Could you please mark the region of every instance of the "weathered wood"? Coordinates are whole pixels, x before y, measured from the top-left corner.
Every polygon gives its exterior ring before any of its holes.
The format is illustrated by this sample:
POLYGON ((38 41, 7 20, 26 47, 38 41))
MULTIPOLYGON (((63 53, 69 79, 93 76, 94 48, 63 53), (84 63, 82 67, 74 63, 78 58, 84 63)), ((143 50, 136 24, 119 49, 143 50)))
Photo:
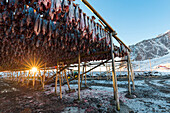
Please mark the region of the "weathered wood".
POLYGON ((78 57, 78 100, 80 100, 80 52, 79 50, 78 57))
MULTIPOLYGON (((89 72, 103 64, 109 61, 110 60, 105 60, 107 61, 102 62, 96 66, 83 73, 81 74, 85 74, 89 72)), ((92 73, 93 73, 93 72, 92 71, 92 73)))
POLYGON ((134 77, 134 72, 133 71, 131 62, 129 53, 129 51, 127 56, 128 56, 129 67, 130 66, 131 77, 133 88, 133 90, 135 90, 134 77))
POLYGON ((20 71, 18 83, 20 83, 21 75, 21 71, 20 71))
POLYGON ((26 72, 24 71, 22 82, 22 84, 24 84, 26 76, 26 72))
POLYGON ((18 82, 19 72, 17 72, 17 77, 16 81, 18 82))
MULTIPOLYGON (((85 84, 87 87, 86 79, 87 81, 86 72, 85 74, 85 84)), ((85 63, 85 73, 86 71, 86 61, 85 63)))
POLYGON ((55 94, 57 94, 57 86, 58 76, 58 72, 57 74, 58 70, 58 61, 57 64, 56 73, 55 86, 55 94))
POLYGON ((62 90, 61 83, 62 81, 61 80, 62 76, 61 78, 62 74, 59 74, 59 78, 60 86, 60 99, 62 99, 62 90))
POLYGON ((128 77, 128 91, 129 95, 131 95, 131 91, 130 78, 130 72, 129 65, 130 67, 129 62, 128 60, 127 64, 127 68, 128 74, 127 79, 128 77))
POLYGON ((34 72, 33 75, 33 89, 35 85, 35 78, 36 72, 34 72))
POLYGON ((114 54, 113 41, 112 34, 110 33, 111 46, 111 50, 112 62, 112 77, 114 92, 114 96, 116 101, 117 109, 118 110, 120 110, 119 95, 118 94, 117 79, 115 67, 115 63, 114 60, 115 62, 114 58, 114 54))
POLYGON ((41 75, 41 71, 39 69, 39 74, 38 74, 40 78, 41 84, 42 86, 43 84, 43 79, 41 75))
POLYGON ((43 84, 42 87, 44 91, 45 84, 45 80, 46 68, 46 62, 45 65, 43 77, 43 84))
POLYGON ((68 78, 66 74, 66 70, 64 70, 66 81, 67 81, 68 89, 71 90, 69 83, 68 78))
POLYGON ((30 71, 29 71, 27 79, 27 87, 29 84, 31 74, 30 71))
MULTIPOLYGON (((82 87, 82 82, 83 80, 84 74, 82 74, 81 75, 81 80, 80 87, 82 87)), ((84 65, 83 67, 83 73, 84 73, 84 65)))

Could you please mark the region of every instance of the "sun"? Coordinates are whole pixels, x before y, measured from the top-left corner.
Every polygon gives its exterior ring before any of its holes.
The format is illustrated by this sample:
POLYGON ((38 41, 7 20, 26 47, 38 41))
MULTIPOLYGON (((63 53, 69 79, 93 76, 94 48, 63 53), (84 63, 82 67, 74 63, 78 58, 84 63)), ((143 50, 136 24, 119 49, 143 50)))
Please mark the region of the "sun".
POLYGON ((37 67, 32 67, 31 71, 34 73, 37 72, 38 68, 37 70, 37 67))

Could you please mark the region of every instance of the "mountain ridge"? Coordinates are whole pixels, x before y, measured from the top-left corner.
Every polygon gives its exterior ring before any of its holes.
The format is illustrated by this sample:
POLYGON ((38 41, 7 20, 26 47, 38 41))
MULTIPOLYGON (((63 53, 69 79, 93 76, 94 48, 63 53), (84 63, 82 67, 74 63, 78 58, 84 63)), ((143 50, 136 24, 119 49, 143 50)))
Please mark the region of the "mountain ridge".
POLYGON ((131 58, 136 61, 142 61, 155 58, 161 57, 165 55, 170 54, 170 30, 168 30, 168 31, 164 33, 157 36, 157 37, 141 41, 133 45, 131 45, 129 46, 132 51, 131 54, 131 58))

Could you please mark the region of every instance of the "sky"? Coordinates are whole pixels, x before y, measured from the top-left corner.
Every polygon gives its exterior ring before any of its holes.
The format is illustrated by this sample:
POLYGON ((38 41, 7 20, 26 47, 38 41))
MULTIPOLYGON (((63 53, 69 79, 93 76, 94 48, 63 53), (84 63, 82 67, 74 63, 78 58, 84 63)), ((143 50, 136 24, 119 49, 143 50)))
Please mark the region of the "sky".
MULTIPOLYGON (((170 0, 87 0, 98 12, 109 24, 118 34, 117 36, 127 45, 130 45, 135 44, 143 40, 154 38, 159 35, 164 33, 170 30, 170 0)), ((89 16, 94 16, 94 14, 83 4, 81 0, 75 0, 75 3, 80 4, 80 8, 89 16)), ((95 20, 98 21, 98 19, 95 20)))

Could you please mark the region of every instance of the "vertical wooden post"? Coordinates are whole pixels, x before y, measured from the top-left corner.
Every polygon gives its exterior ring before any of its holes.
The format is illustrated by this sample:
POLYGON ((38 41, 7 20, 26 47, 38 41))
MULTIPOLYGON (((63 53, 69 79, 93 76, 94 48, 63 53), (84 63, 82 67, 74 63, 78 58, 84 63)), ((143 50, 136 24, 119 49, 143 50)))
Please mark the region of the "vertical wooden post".
POLYGON ((24 84, 26 75, 26 72, 24 71, 22 82, 22 84, 24 84))
POLYGON ((60 88, 60 99, 62 99, 62 94, 61 83, 62 81, 61 80, 62 76, 61 78, 62 74, 60 72, 59 76, 60 88))
POLYGON ((18 83, 20 83, 21 73, 21 71, 17 73, 20 73, 19 76, 18 83))
POLYGON ((35 78, 36 72, 33 72, 33 89, 35 85, 35 78))
POLYGON ((57 87, 58 75, 58 60, 57 63, 56 69, 56 73, 55 86, 55 93, 57 96, 57 87))
POLYGON ((68 79, 66 74, 66 70, 64 70, 65 76, 67 83, 69 90, 71 90, 68 79))
POLYGON ((131 78, 133 86, 133 90, 135 90, 134 77, 134 72, 133 71, 131 62, 129 53, 129 51, 127 56, 128 56, 129 67, 130 65, 131 78))
POLYGON ((14 81, 14 74, 12 70, 12 81, 14 81))
POLYGON ((116 101, 117 109, 118 110, 120 110, 119 95, 118 94, 117 79, 115 67, 114 55, 114 51, 113 42, 112 34, 110 32, 111 49, 112 63, 112 77, 114 92, 114 96, 116 101))
POLYGON ((43 77, 43 84, 42 87, 44 91, 45 83, 44 85, 45 81, 46 67, 46 62, 45 64, 43 77))
POLYGON ((27 82, 27 87, 29 85, 30 77, 30 70, 28 73, 27 82))
MULTIPOLYGON (((87 86, 86 80, 87 80, 86 76, 86 72, 85 75, 85 86, 87 86)), ((86 71, 86 61, 85 63, 85 73, 86 71)))
POLYGON ((100 67, 100 77, 99 75, 101 81, 101 65, 100 67))
POLYGON ((108 81, 108 74, 107 63, 106 64, 106 75, 108 81))
MULTIPOLYGON (((62 82, 63 84, 63 79, 64 69, 62 72, 62 77, 61 80, 62 78, 62 82)), ((62 63, 62 67, 63 69, 64 62, 62 63)))
POLYGON ((18 82, 18 75, 19 75, 17 71, 17 77, 16 81, 18 82))
POLYGON ((129 63, 129 59, 127 62, 127 66, 128 76, 127 75, 128 79, 128 91, 129 95, 131 95, 131 91, 130 78, 130 72, 129 65, 130 67, 129 63))
POLYGON ((43 85, 43 80, 41 74, 41 70, 39 70, 39 76, 41 81, 41 85, 43 85))
POLYGON ((78 57, 78 100, 80 100, 80 52, 79 50, 78 57))
MULTIPOLYGON (((83 74, 81 75, 81 79, 80 88, 82 85, 82 83, 84 75, 83 74)), ((84 65, 83 68, 83 72, 82 73, 84 73, 84 65)))
POLYGON ((47 73, 48 73, 48 79, 50 74, 50 73, 49 69, 47 73))

